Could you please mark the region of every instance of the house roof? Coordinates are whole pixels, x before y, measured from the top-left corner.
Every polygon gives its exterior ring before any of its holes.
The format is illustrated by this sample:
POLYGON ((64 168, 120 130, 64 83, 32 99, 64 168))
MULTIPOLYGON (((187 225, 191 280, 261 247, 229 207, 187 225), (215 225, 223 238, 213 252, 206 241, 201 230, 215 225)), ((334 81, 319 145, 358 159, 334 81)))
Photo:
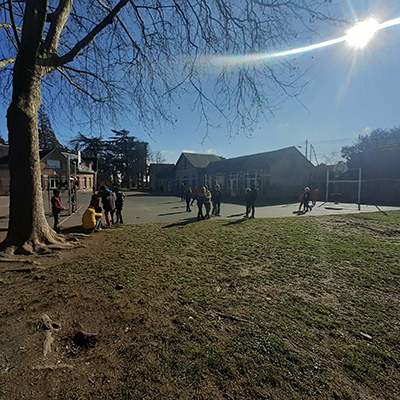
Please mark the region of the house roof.
POLYGON ((161 172, 157 174, 158 178, 163 179, 163 178, 166 179, 170 178, 174 171, 175 165, 173 164, 167 164, 166 168, 161 171, 161 172))
POLYGON ((182 152, 182 153, 177 163, 177 165, 182 157, 186 157, 191 164, 196 168, 204 168, 208 166, 210 162, 221 161, 222 158, 212 154, 201 154, 185 152, 182 152))
POLYGON ((149 173, 154 174, 159 174, 163 172, 163 171, 171 166, 174 166, 174 164, 150 164, 149 169, 149 173))
POLYGON ((299 156, 305 159, 305 157, 299 152, 297 148, 292 146, 290 147, 273 151, 238 157, 229 159, 225 159, 219 162, 212 162, 207 169, 209 173, 222 173, 228 171, 252 170, 267 169, 277 161, 286 155, 292 155, 299 156))

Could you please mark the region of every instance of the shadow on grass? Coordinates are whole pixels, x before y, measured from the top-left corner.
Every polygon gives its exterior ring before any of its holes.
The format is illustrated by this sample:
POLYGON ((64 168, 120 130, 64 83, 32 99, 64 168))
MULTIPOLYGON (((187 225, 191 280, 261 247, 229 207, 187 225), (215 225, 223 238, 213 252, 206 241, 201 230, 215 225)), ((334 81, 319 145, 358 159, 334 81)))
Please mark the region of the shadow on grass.
POLYGON ((238 219, 234 221, 229 222, 225 224, 222 225, 226 226, 237 225, 245 222, 248 221, 248 218, 241 218, 243 219, 238 219))
POLYGON ((227 218, 234 218, 244 216, 244 213, 242 213, 238 214, 228 215, 227 218))
POLYGON ((184 226, 188 225, 192 223, 199 222, 195 216, 194 218, 190 218, 174 223, 167 225, 162 227, 162 229, 175 227, 184 226))

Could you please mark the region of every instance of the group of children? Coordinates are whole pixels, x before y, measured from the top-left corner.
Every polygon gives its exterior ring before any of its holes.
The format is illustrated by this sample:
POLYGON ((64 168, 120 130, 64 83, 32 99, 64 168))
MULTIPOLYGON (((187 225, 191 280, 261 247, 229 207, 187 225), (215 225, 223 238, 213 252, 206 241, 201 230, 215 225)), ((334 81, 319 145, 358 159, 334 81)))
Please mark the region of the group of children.
POLYGON ((318 195, 318 189, 314 189, 312 192, 309 187, 305 187, 302 194, 300 198, 300 202, 298 212, 302 211, 305 212, 312 211, 312 207, 316 204, 316 202, 318 195), (303 210, 300 209, 303 207, 303 210), (310 204, 311 201, 311 206, 310 204))
POLYGON ((110 227, 115 223, 123 223, 122 212, 125 196, 117 187, 112 190, 108 189, 105 185, 102 185, 98 193, 93 193, 89 206, 83 215, 82 219, 83 229, 94 229, 94 231, 98 231, 102 229, 101 219, 104 213, 107 226, 110 227), (116 220, 114 221, 114 215, 116 220), (101 201, 101 207, 100 204, 100 199, 101 201))
POLYGON ((206 219, 210 219, 210 211, 212 216, 220 216, 220 208, 223 197, 220 185, 216 184, 210 191, 207 186, 201 187, 195 187, 192 191, 191 187, 186 187, 184 183, 182 183, 181 190, 181 201, 186 200, 186 212, 191 212, 192 211, 190 207, 196 200, 198 209, 197 220, 206 219), (203 206, 205 212, 203 214, 203 206), (213 206, 211 211, 211 205, 213 206))
MULTIPOLYGON (((88 209, 85 212, 82 217, 82 224, 84 229, 98 231, 102 229, 102 225, 101 221, 104 213, 107 226, 110 227, 114 224, 114 215, 115 217, 115 223, 123 223, 122 212, 125 196, 118 187, 113 190, 108 189, 105 185, 102 185, 97 193, 93 193, 88 209)), ((53 216, 54 216, 54 230, 58 233, 60 233, 60 229, 59 224, 61 211, 66 209, 61 205, 60 198, 60 191, 55 189, 51 200, 53 216)))

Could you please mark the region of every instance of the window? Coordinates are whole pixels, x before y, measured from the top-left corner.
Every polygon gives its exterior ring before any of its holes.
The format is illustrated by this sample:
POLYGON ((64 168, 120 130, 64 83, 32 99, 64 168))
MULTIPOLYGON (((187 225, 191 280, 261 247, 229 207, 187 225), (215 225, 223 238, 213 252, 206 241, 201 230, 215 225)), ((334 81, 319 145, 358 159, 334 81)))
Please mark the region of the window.
POLYGON ((87 186, 87 179, 88 178, 84 177, 84 184, 83 188, 85 188, 86 190, 87 186))
POLYGON ((50 177, 49 180, 49 188, 51 189, 55 189, 59 187, 59 178, 57 177, 50 177))
POLYGON ((243 174, 243 180, 244 188, 251 188, 253 184, 257 188, 261 187, 260 186, 261 178, 260 172, 255 170, 249 170, 243 174))
POLYGON ((237 172, 231 172, 228 176, 228 180, 227 185, 228 189, 237 190, 239 186, 238 187, 238 182, 239 176, 237 172))
POLYGON ((61 164, 60 160, 52 160, 48 159, 47 162, 47 166, 48 168, 59 169, 61 168, 61 164))
POLYGON ((225 185, 224 174, 220 173, 216 174, 215 179, 217 185, 218 183, 221 187, 222 189, 225 185))

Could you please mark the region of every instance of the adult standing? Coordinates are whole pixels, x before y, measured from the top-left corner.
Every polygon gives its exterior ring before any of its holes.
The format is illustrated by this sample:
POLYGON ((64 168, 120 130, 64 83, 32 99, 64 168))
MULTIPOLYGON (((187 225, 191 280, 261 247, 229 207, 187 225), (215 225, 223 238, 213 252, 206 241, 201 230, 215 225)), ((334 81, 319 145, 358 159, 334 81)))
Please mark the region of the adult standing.
POLYGON ((204 205, 206 213, 205 218, 206 219, 210 219, 211 201, 211 197, 212 197, 211 193, 208 188, 209 187, 205 187, 203 188, 204 194, 204 205))
POLYGON ((219 216, 220 216, 220 207, 222 200, 223 202, 223 197, 220 185, 216 184, 215 188, 212 195, 212 200, 213 206, 212 215, 219 216))
POLYGON ((104 214, 108 227, 112 226, 111 218, 110 214, 113 209, 115 209, 115 203, 112 191, 108 189, 105 185, 100 186, 100 191, 99 193, 101 197, 104 214))
POLYGON ((116 210, 116 223, 123 223, 122 215, 122 211, 124 203, 124 200, 125 196, 123 192, 122 193, 118 187, 116 187, 115 190, 116 198, 115 202, 116 210))
POLYGON ((197 220, 204 219, 203 210, 203 206, 205 199, 205 188, 203 187, 204 188, 200 188, 199 193, 197 199, 197 203, 198 211, 197 220))
POLYGON ((187 212, 191 212, 190 204, 192 195, 192 191, 191 187, 188 187, 185 194, 186 202, 186 210, 187 212))
POLYGON ((186 186, 182 181, 182 183, 180 187, 180 195, 181 201, 184 201, 185 200, 186 186))
POLYGON ((195 186, 194 190, 193 188, 192 199, 191 205, 193 205, 195 200, 197 201, 198 196, 199 194, 199 190, 198 186, 195 186))
POLYGON ((251 189, 247 189, 246 192, 246 218, 255 218, 255 205, 258 195, 257 189, 256 188, 254 184, 251 187, 251 189), (250 212, 251 213, 250 217, 249 216, 250 212))

